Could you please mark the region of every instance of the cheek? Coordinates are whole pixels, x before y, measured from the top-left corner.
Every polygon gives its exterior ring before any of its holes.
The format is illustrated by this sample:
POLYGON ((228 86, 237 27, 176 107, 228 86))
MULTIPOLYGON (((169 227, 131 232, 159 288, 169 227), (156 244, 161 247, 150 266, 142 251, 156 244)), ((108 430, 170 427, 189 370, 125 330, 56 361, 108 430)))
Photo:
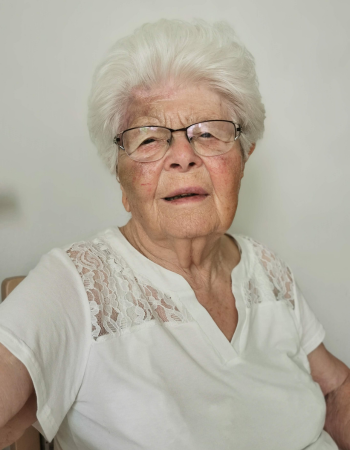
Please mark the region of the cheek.
POLYGON ((226 154, 213 158, 210 162, 210 168, 208 165, 208 170, 210 174, 215 191, 221 195, 228 195, 232 196, 234 193, 238 193, 242 176, 242 161, 240 156, 236 156, 233 158, 229 158, 226 154))
POLYGON ((141 167, 133 171, 132 176, 132 183, 131 188, 135 193, 138 192, 143 195, 152 193, 153 187, 153 178, 149 172, 149 171, 145 170, 141 167))
POLYGON ((154 197, 155 190, 156 190, 158 177, 157 168, 152 164, 142 164, 131 161, 131 164, 128 164, 129 167, 122 168, 120 176, 120 181, 125 191, 130 202, 146 201, 154 197))

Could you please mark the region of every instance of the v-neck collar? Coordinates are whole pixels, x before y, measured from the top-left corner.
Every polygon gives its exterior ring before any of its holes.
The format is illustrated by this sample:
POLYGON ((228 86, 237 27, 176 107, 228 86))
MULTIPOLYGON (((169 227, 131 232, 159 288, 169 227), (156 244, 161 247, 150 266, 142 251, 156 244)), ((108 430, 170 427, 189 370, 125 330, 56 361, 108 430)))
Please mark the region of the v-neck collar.
POLYGON ((219 356, 223 363, 227 363, 233 359, 239 354, 240 348, 240 337, 246 321, 246 308, 243 296, 243 286, 248 276, 250 267, 249 248, 246 241, 243 237, 237 235, 229 234, 237 243, 240 251, 241 257, 240 261, 233 269, 231 273, 231 285, 233 294, 235 298, 238 315, 238 323, 231 342, 226 338, 209 313, 198 301, 193 290, 187 281, 180 275, 165 268, 150 260, 143 255, 131 245, 118 228, 112 228, 107 230, 103 235, 120 255, 126 260, 128 264, 138 277, 148 281, 159 289, 177 299, 189 312, 209 340, 219 356))

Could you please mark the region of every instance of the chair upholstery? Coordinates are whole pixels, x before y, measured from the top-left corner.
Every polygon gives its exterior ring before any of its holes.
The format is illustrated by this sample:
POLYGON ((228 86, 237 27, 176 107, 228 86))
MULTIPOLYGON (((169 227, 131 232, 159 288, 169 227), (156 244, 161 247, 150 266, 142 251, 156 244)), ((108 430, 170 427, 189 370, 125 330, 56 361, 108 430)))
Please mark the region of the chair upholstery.
MULTIPOLYGON (((45 440, 41 437, 39 432, 33 427, 29 427, 22 436, 14 443, 10 446, 10 450, 40 450, 53 449, 53 444, 51 445, 45 442, 45 440)), ((23 276, 18 276, 5 279, 1 285, 1 296, 3 302, 5 299, 25 277, 23 276)))

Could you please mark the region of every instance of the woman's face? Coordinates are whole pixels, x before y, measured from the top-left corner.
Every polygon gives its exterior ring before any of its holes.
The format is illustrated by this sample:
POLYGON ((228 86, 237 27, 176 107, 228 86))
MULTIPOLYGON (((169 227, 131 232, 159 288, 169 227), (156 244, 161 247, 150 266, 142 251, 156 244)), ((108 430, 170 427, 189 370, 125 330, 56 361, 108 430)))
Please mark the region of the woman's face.
MULTIPOLYGON (((143 163, 134 161, 122 150, 119 155, 119 175, 123 196, 124 207, 132 214, 132 220, 142 227, 150 238, 157 241, 178 238, 192 238, 225 233, 232 223, 237 207, 239 189, 244 167, 239 141, 232 142, 232 149, 227 153, 218 156, 206 157, 195 154, 183 131, 174 133, 171 145, 162 159, 154 162, 143 163), (190 193, 192 191, 202 194, 173 200, 165 200, 182 192, 190 193)), ((163 89, 148 91, 137 91, 127 113, 125 129, 139 126, 156 125, 177 129, 206 120, 217 119, 230 120, 225 104, 221 96, 205 87, 195 86, 181 89, 163 89)))

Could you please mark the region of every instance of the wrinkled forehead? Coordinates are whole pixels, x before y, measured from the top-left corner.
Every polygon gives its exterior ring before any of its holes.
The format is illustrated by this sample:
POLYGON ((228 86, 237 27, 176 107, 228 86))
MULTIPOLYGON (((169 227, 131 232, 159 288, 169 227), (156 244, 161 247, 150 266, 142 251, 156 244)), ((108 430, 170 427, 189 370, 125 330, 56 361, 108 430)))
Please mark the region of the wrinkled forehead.
POLYGON ((187 126, 193 123, 213 119, 230 119, 228 112, 228 105, 223 96, 204 85, 200 86, 191 85, 183 87, 169 86, 149 89, 143 88, 135 88, 132 92, 123 123, 123 129, 145 125, 155 125, 166 126, 172 128, 177 128, 187 126))

